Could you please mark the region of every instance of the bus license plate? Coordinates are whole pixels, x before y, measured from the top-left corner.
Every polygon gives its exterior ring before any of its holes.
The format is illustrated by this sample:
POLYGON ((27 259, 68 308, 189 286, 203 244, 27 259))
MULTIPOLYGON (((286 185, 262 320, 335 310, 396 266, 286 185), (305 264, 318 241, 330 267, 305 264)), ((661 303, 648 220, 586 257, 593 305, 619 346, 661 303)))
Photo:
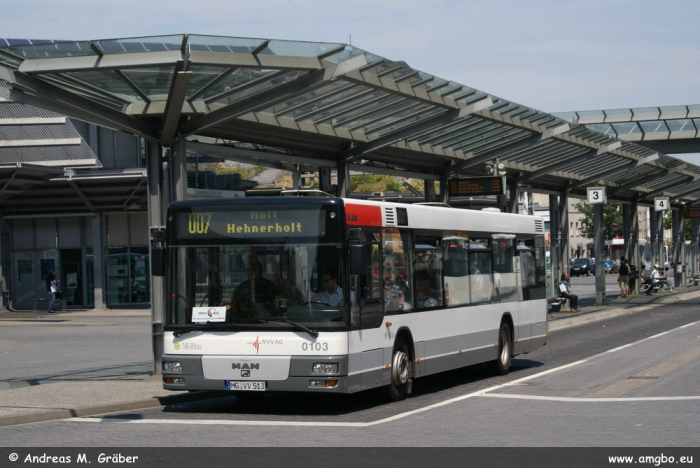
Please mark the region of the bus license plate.
POLYGON ((266 383, 258 381, 259 382, 251 381, 226 381, 226 390, 243 391, 266 391, 266 383))

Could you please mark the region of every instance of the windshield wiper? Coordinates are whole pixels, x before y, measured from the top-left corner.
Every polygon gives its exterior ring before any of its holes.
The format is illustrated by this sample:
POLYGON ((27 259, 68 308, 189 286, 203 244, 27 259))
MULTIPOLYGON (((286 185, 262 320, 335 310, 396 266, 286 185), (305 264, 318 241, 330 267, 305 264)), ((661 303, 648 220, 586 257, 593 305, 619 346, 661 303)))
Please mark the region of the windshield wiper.
POLYGON ((284 322, 289 324, 299 329, 304 331, 314 338, 316 338, 320 335, 317 331, 306 327, 300 324, 283 317, 265 317, 260 320, 269 321, 275 321, 284 322))
POLYGON ((210 331, 215 330, 218 328, 227 328, 236 325, 234 324, 230 324, 226 324, 218 325, 211 325, 181 329, 174 332, 173 335, 175 337, 179 337, 185 334, 196 331, 210 331))

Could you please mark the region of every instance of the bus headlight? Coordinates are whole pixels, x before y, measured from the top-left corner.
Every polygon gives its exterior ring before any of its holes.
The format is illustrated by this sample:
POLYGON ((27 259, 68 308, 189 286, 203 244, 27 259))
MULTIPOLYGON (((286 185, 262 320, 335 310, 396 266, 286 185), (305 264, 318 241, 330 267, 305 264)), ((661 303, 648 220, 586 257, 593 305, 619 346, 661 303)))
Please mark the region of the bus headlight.
POLYGON ((314 387, 318 388, 319 387, 330 388, 337 387, 339 381, 335 380, 312 380, 310 381, 309 382, 309 387, 314 387))
POLYGON ((163 362, 163 371, 166 372, 182 372, 182 367, 180 362, 163 362))
POLYGON ((338 374, 338 363, 314 363, 312 369, 312 374, 338 374))

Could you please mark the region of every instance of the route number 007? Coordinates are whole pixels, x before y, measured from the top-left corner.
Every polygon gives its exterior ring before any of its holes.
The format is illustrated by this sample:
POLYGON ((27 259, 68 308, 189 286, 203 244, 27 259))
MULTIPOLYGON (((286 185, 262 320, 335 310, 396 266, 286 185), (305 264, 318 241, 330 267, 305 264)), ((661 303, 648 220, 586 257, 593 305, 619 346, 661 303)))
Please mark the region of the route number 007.
POLYGON ((326 342, 317 342, 313 343, 306 342, 302 343, 302 350, 305 351, 328 351, 329 347, 328 343, 326 342))

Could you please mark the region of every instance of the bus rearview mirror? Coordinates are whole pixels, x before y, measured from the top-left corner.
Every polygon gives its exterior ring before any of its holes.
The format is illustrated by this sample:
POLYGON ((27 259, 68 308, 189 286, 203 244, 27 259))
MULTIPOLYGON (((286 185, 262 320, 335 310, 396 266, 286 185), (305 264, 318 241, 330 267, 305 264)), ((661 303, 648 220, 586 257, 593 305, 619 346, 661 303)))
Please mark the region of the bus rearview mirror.
POLYGON ((355 245, 350 245, 350 274, 362 274, 366 272, 366 245, 357 244, 355 245))

